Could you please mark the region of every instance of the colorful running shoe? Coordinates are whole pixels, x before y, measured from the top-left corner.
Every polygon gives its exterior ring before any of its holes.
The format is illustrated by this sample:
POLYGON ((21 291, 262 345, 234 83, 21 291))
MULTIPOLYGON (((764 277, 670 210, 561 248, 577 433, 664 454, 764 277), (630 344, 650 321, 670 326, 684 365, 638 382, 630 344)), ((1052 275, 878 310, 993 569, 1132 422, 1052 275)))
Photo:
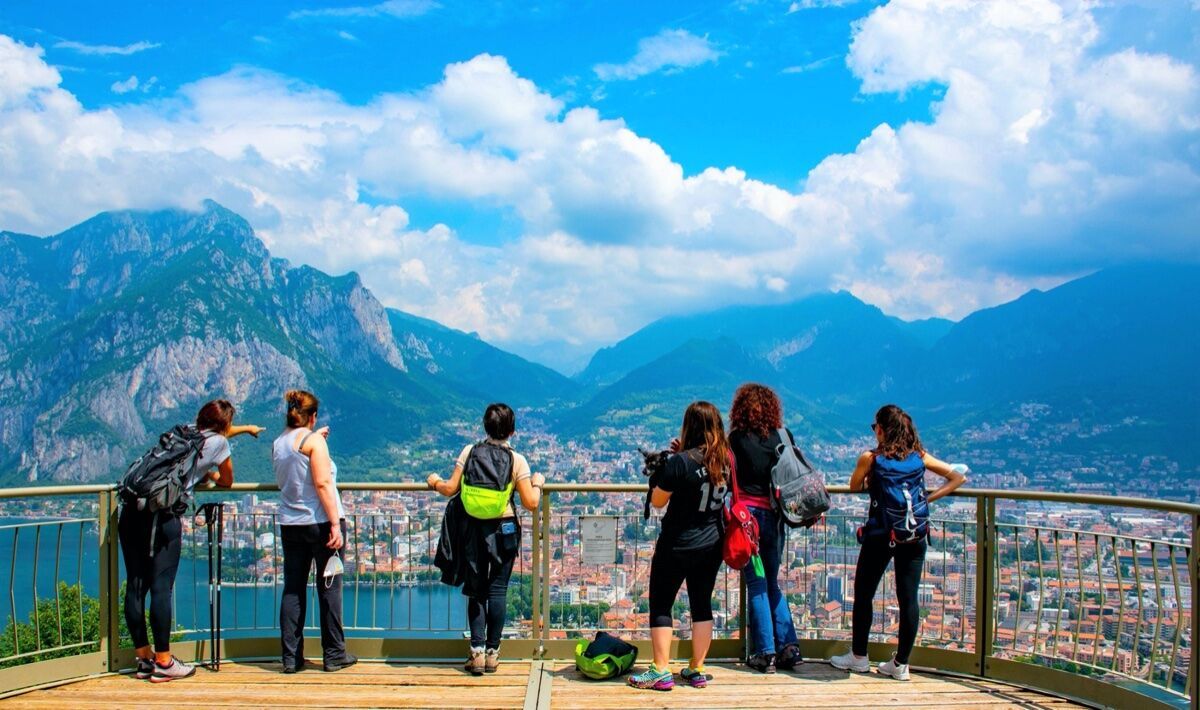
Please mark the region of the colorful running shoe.
POLYGON ((196 671, 195 666, 183 663, 172 655, 170 664, 164 666, 156 662, 154 668, 153 676, 149 680, 153 683, 161 683, 186 678, 192 676, 196 671))
POLYGON ((658 670, 652 663, 647 670, 639 674, 629 676, 628 681, 629 685, 637 688, 667 691, 671 690, 674 686, 673 676, 669 670, 658 670))
POLYGON ((688 667, 681 671, 680 676, 685 681, 693 688, 705 688, 707 685, 708 677, 703 667, 695 669, 688 667))

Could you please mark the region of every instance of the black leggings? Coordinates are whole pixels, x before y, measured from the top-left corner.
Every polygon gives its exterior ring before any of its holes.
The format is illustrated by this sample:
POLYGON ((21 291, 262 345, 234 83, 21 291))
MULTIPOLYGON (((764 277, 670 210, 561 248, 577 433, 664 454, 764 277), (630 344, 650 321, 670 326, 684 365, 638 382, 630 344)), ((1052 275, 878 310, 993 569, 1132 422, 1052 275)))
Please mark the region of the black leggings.
POLYGON ((712 597, 717 575, 723 560, 720 545, 708 549, 682 553, 656 548, 651 564, 649 584, 649 611, 651 628, 673 626, 672 609, 681 585, 686 581, 693 623, 712 621, 712 597))
POLYGON ((468 597, 467 606, 467 613, 470 631, 470 643, 473 648, 484 648, 494 650, 499 648, 506 619, 507 603, 507 593, 515 558, 511 557, 503 565, 494 565, 490 568, 492 574, 485 597, 468 597))
POLYGON ((890 548, 887 538, 867 538, 861 547, 856 569, 852 618, 852 651, 861 657, 867 655, 868 639, 873 620, 874 598, 878 585, 890 561, 894 561, 894 567, 899 615, 898 646, 896 654, 896 663, 907 664, 918 631, 920 618, 918 594, 927 546, 926 541, 902 544, 890 548))
POLYGON ((124 561, 127 581, 124 599, 124 615, 134 646, 140 648, 149 645, 146 626, 145 597, 150 594, 150 620, 156 652, 165 653, 169 651, 172 626, 172 593, 181 554, 181 521, 176 515, 165 511, 158 515, 139 510, 129 505, 123 505, 119 514, 118 533, 124 561), (154 549, 151 557, 151 535, 154 531, 154 549))

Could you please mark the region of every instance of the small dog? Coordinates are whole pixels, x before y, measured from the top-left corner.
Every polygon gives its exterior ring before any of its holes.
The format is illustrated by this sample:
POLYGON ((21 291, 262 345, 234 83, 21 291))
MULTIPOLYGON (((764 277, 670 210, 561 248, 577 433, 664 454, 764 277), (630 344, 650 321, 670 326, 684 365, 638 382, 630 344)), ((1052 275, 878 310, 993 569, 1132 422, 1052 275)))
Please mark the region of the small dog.
POLYGON ((671 453, 668 449, 655 452, 646 450, 639 447, 638 450, 644 460, 642 474, 648 478, 648 486, 644 508, 644 519, 648 519, 650 515, 651 501, 651 492, 659 479, 664 473, 667 460, 671 453))
POLYGON ((665 450, 654 452, 639 447, 638 450, 643 457, 644 461, 642 470, 642 474, 648 478, 652 482, 665 471, 666 462, 671 453, 669 450, 665 450))

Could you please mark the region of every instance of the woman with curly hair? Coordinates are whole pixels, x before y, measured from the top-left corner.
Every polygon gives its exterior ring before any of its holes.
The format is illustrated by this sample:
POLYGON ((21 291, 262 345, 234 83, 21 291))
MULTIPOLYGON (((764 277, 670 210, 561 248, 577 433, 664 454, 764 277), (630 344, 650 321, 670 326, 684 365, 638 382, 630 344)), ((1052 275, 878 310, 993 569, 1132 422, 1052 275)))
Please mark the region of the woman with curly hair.
POLYGON ((740 500, 748 506, 758 523, 760 534, 759 541, 763 575, 757 573, 753 564, 741 570, 746 588, 750 650, 747 666, 764 673, 774 673, 777 668, 792 670, 803 661, 789 604, 779 585, 778 576, 786 540, 786 529, 772 506, 770 496, 771 471, 779 459, 782 445, 781 430, 786 436, 788 445, 795 445, 791 432, 783 428, 781 401, 773 390, 761 384, 747 383, 737 389, 731 409, 729 443, 736 462, 736 482, 740 500))

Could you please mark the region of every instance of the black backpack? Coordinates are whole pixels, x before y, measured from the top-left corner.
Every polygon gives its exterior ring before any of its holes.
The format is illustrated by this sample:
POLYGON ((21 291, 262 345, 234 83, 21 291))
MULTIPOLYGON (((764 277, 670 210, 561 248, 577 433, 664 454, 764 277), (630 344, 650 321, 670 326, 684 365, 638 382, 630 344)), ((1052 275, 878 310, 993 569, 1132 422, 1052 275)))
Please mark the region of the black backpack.
POLYGON ((123 504, 132 505, 137 509, 155 513, 165 510, 177 515, 186 511, 190 497, 186 485, 198 463, 207 436, 192 426, 179 425, 161 435, 157 445, 141 456, 130 465, 117 487, 117 492, 123 504))
POLYGON ((809 463, 791 439, 785 428, 777 429, 781 441, 776 450, 778 459, 771 471, 771 487, 772 499, 775 510, 789 527, 812 527, 831 506, 830 496, 825 488, 823 475, 809 463))
POLYGON ((460 498, 467 513, 477 519, 499 519, 506 511, 514 491, 513 471, 514 459, 512 451, 506 447, 483 440, 472 447, 465 463, 461 481, 460 498))

